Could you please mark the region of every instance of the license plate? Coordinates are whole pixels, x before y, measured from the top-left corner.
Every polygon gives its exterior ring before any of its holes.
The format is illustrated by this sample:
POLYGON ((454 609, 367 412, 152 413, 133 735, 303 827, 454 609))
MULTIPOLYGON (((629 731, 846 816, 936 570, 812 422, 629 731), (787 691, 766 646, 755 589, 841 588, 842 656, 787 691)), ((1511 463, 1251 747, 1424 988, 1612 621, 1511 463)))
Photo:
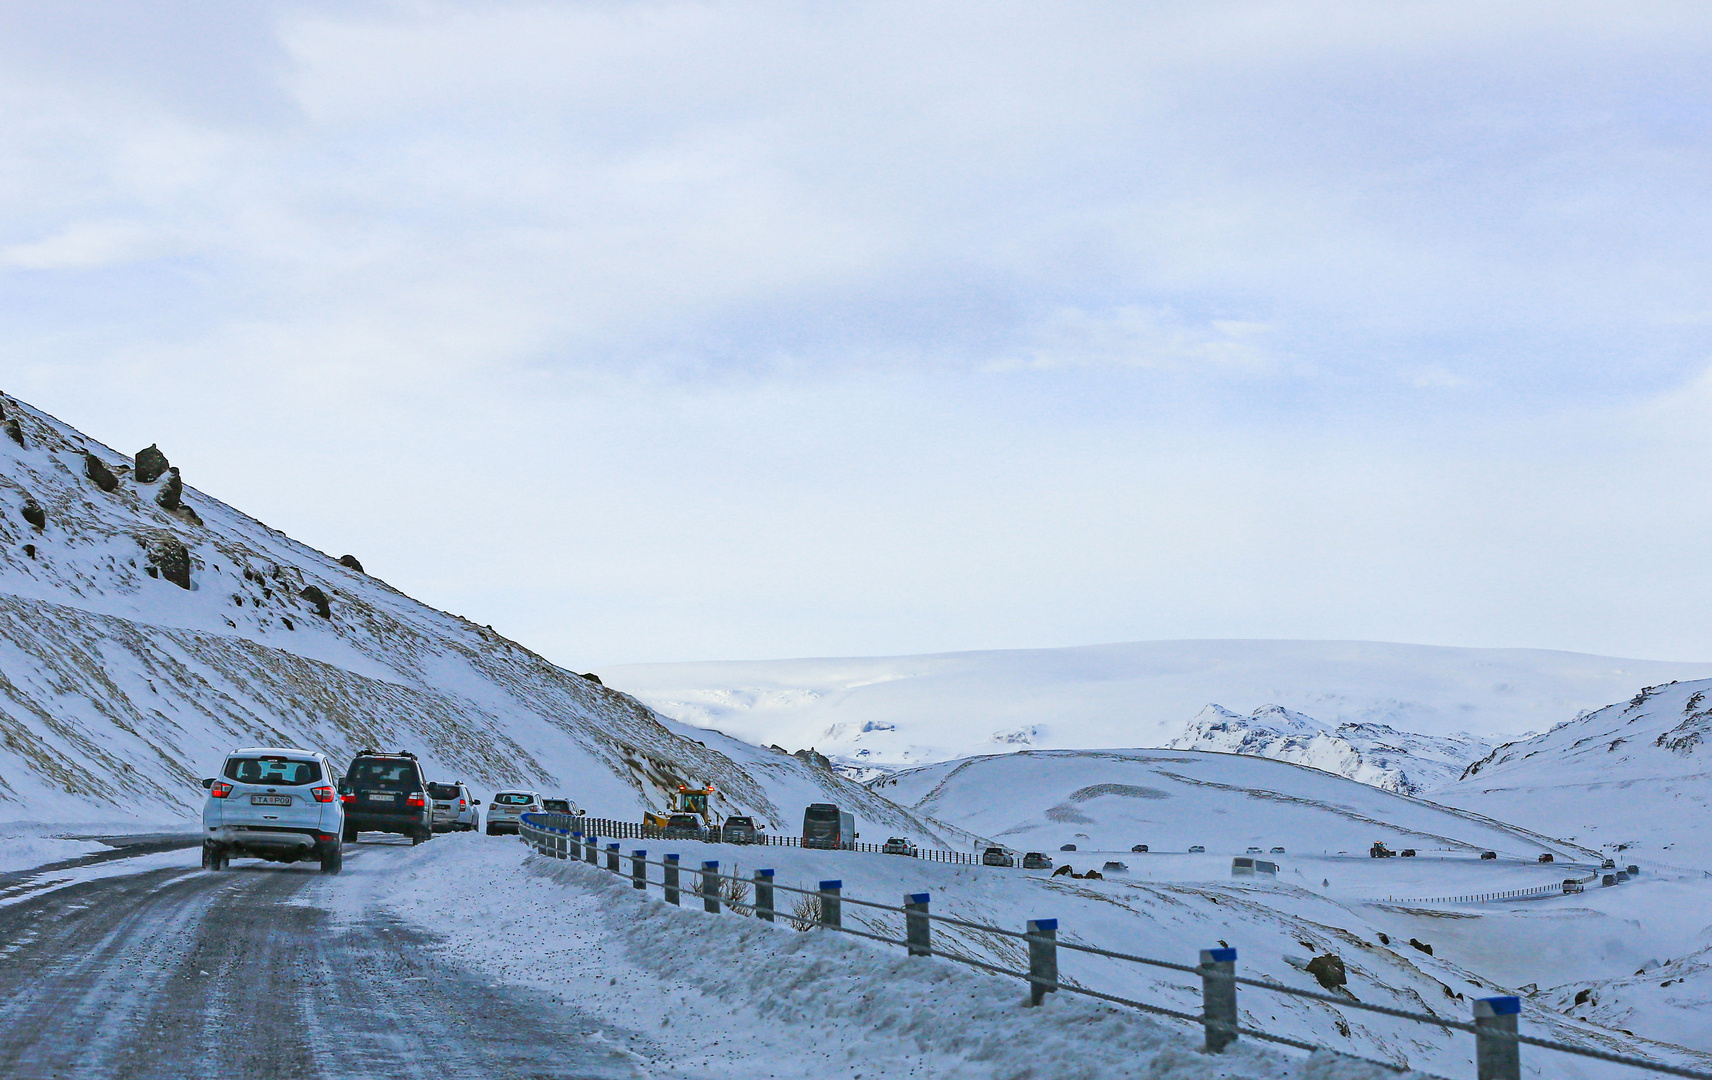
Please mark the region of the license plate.
POLYGON ((291 796, 283 795, 250 795, 251 805, 284 806, 291 806, 293 801, 291 796))
POLYGON ((368 801, 381 802, 395 802, 398 797, 396 794, 376 794, 372 793, 367 795, 368 801))
POLYGON ((441 810, 446 810, 450 809, 450 805, 446 803, 436 803, 434 808, 441 810))

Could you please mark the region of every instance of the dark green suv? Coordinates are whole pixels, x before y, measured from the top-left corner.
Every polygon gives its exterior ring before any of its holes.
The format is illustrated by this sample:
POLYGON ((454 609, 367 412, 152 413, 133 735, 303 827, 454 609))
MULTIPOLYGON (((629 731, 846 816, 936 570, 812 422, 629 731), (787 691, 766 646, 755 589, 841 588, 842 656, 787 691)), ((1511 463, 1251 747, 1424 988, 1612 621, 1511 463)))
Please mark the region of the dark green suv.
POLYGON ((415 845, 432 837, 432 810, 428 796, 428 786, 415 754, 405 751, 390 754, 364 748, 354 759, 339 786, 345 813, 343 840, 354 842, 359 831, 376 831, 409 836, 415 845))

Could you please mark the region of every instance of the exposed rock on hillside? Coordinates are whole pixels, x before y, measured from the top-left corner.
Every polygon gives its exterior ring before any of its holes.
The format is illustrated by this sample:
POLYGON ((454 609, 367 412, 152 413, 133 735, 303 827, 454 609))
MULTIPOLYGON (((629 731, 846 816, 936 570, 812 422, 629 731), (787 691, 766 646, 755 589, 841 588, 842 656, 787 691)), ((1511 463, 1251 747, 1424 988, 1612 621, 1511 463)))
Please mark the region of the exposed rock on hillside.
POLYGON ((338 560, 341 565, 360 573, 365 572, 362 563, 354 556, 349 554, 345 554, 338 560))
POLYGON ((158 449, 158 445, 153 444, 136 454, 134 476, 136 481, 141 484, 152 484, 167 472, 170 464, 165 455, 158 449))
POLYGON ((103 491, 111 493, 118 488, 118 480, 115 474, 95 455, 91 453, 84 453, 84 468, 86 477, 94 483, 103 491))

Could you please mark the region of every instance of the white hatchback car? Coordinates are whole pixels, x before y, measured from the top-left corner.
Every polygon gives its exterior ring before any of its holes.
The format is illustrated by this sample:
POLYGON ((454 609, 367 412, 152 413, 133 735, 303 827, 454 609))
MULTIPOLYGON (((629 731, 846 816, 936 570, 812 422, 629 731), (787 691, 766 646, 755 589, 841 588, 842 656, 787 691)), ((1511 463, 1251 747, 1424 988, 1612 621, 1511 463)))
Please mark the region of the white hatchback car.
POLYGON ((256 747, 234 750, 226 758, 218 776, 202 780, 208 792, 203 811, 203 867, 223 871, 232 857, 254 857, 287 864, 317 857, 324 873, 337 873, 342 867, 341 836, 345 813, 336 789, 337 774, 329 759, 319 752, 297 748, 256 747))
POLYGON ((503 832, 517 833, 520 816, 525 813, 538 813, 544 810, 539 792, 510 790, 496 792, 488 808, 486 831, 488 835, 497 835, 503 832))

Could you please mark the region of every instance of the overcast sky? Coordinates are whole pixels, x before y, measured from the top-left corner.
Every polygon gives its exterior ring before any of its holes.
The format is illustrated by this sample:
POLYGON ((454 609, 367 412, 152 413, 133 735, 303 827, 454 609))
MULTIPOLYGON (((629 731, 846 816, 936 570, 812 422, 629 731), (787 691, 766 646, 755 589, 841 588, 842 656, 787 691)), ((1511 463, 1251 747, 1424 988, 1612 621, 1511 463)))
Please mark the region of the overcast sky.
POLYGON ((192 484, 425 600, 493 626, 579 671, 629 661, 894 653, 1192 637, 1346 637, 1712 660, 1712 10, 1701 4, 1443 3, 854 4, 73 2, 0 4, 0 386, 128 453, 157 440, 192 484))

